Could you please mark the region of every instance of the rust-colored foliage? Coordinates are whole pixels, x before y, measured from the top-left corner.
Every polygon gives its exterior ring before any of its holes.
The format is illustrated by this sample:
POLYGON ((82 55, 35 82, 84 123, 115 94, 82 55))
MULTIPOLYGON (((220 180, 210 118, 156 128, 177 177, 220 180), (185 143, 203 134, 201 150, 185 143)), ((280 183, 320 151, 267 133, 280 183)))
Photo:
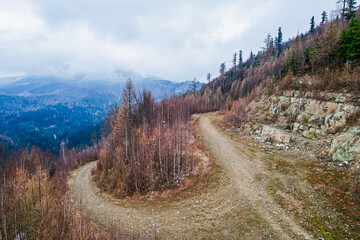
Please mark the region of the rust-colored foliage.
POLYGON ((127 196, 138 192, 143 193, 156 190, 175 187, 181 185, 185 178, 192 173, 195 164, 193 152, 191 117, 191 113, 206 111, 210 108, 210 98, 195 96, 194 93, 184 96, 165 99, 156 104, 149 91, 144 91, 138 99, 131 91, 133 87, 129 80, 124 91, 122 104, 113 120, 115 124, 111 134, 104 142, 103 148, 100 153, 95 178, 101 188, 120 196, 127 196))
POLYGON ((197 99, 209 96, 211 104, 214 109, 206 108, 209 110, 227 110, 227 120, 231 122, 236 126, 247 120, 250 114, 246 110, 245 106, 254 100, 265 94, 269 96, 274 94, 281 95, 283 91, 293 90, 306 91, 322 91, 326 90, 337 91, 342 91, 345 89, 349 92, 356 92, 360 91, 360 73, 358 61, 348 61, 337 58, 339 49, 341 33, 348 23, 345 19, 333 19, 335 20, 325 22, 312 31, 305 34, 300 34, 294 38, 282 44, 280 55, 277 46, 272 45, 271 35, 267 36, 266 44, 265 48, 256 55, 253 54, 247 61, 237 67, 232 68, 209 83, 203 86, 197 99))
POLYGON ((93 224, 83 211, 81 211, 81 205, 74 203, 68 194, 66 181, 68 171, 73 169, 79 165, 97 158, 98 146, 81 150, 67 150, 64 146, 62 154, 58 157, 49 152, 42 152, 38 147, 33 147, 31 151, 24 149, 12 154, 3 164, 0 168, 0 239, 109 239, 113 239, 120 235, 119 233, 110 231, 106 232, 93 224))

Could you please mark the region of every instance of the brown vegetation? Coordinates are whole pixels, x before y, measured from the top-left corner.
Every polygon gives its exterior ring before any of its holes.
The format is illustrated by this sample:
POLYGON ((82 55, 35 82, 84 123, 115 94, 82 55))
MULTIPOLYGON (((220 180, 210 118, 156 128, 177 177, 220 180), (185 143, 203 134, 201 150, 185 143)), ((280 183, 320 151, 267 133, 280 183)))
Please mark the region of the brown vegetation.
POLYGON ((106 231, 93 224, 83 211, 81 205, 71 199, 67 189, 67 172, 86 162, 96 159, 98 146, 81 150, 68 150, 63 146, 59 158, 49 152, 42 152, 38 147, 33 147, 31 151, 24 149, 12 154, 1 167, 0 178, 0 194, 1 198, 0 219, 0 239, 109 239, 113 239, 122 236, 118 232, 110 230, 106 231))
MULTIPOLYGON (((196 157, 197 146, 191 140, 192 130, 191 117, 192 113, 201 113, 223 109, 227 111, 226 120, 237 126, 254 119, 253 114, 247 111, 247 106, 262 95, 280 94, 288 90, 310 91, 314 92, 326 90, 337 91, 360 92, 360 82, 359 56, 342 51, 352 44, 356 49, 360 26, 359 20, 336 19, 324 23, 307 33, 299 35, 285 43, 280 40, 281 27, 276 42, 268 35, 265 48, 256 55, 252 54, 246 62, 239 61, 238 66, 234 55, 234 66, 225 73, 225 65, 221 65, 221 75, 202 87, 200 92, 189 91, 186 95, 162 100, 156 104, 150 92, 146 91, 137 97, 130 80, 124 89, 121 106, 114 105, 105 118, 104 137, 100 145, 82 150, 68 150, 63 144, 58 158, 49 152, 43 152, 34 146, 31 151, 22 150, 10 156, 1 167, 0 176, 0 239, 101 239, 122 237, 119 233, 105 230, 93 225, 82 210, 82 206, 74 204, 69 197, 66 182, 68 172, 80 165, 99 158, 96 170, 92 173, 100 188, 121 197, 181 186, 189 175, 196 174, 195 169, 199 166, 196 157), (352 31, 347 32, 350 27, 352 31)), ((285 194, 277 193, 291 208, 297 208, 298 204, 285 194)))
POLYGON ((130 79, 123 91, 122 103, 119 108, 110 110, 107 120, 111 130, 111 134, 104 142, 104 146, 100 152, 97 170, 94 174, 100 188, 121 197, 131 195, 137 192, 141 193, 180 186, 188 175, 193 173, 196 163, 196 146, 191 140, 192 133, 191 114, 195 112, 208 110, 210 106, 210 99, 206 97, 196 98, 192 92, 185 96, 164 99, 156 105, 150 91, 144 91, 138 99, 135 93, 130 79))
POLYGON ((285 43, 274 44, 270 34, 266 40, 266 47, 256 55, 252 54, 245 63, 240 63, 201 88, 199 99, 211 95, 214 108, 227 110, 227 120, 231 121, 234 125, 238 125, 250 116, 245 108, 249 103, 264 95, 281 95, 282 91, 293 90, 299 90, 303 92, 338 91, 358 92, 360 88, 360 74, 358 56, 356 50, 357 42, 360 26, 358 20, 337 19, 327 21, 318 26, 314 31, 299 35, 285 43), (354 46, 353 52, 349 49, 345 52, 341 49, 350 47, 354 46))

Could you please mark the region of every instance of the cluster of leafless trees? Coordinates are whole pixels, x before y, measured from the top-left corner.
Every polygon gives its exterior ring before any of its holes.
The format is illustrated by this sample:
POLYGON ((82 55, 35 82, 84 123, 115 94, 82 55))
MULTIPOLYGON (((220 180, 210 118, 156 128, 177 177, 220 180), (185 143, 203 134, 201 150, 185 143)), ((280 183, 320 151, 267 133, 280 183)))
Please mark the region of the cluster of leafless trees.
POLYGON ((103 130, 108 132, 107 138, 91 147, 83 149, 69 149, 62 143, 58 157, 50 152, 44 152, 35 146, 31 150, 23 149, 9 156, 4 162, 0 163, 0 239, 107 239, 122 238, 122 233, 102 229, 95 225, 91 221, 82 210, 82 206, 77 204, 70 198, 66 184, 68 173, 80 165, 99 159, 98 168, 95 173, 100 185, 109 190, 120 195, 130 194, 137 191, 142 192, 171 187, 179 185, 193 170, 196 165, 196 146, 192 135, 191 114, 213 110, 215 105, 221 103, 211 97, 210 92, 202 96, 191 91, 186 95, 165 99, 156 104, 149 91, 145 91, 137 97, 130 80, 124 90, 122 106, 114 105, 105 117, 106 123, 103 130))
POLYGON ((119 196, 131 195, 136 192, 144 192, 177 186, 192 172, 196 163, 194 155, 195 147, 192 140, 191 114, 211 108, 210 95, 206 98, 196 98, 195 93, 190 91, 187 96, 183 96, 163 99, 160 103, 155 103, 150 91, 144 90, 138 97, 135 93, 131 80, 129 78, 123 92, 121 106, 114 105, 106 116, 107 126, 111 128, 111 133, 103 143, 103 147, 100 153, 95 175, 100 187, 119 196))
POLYGON ((0 167, 0 239, 8 240, 19 239, 98 239, 121 238, 121 234, 115 231, 106 231, 93 224, 82 209, 81 205, 74 202, 70 197, 68 192, 66 183, 69 170, 71 170, 82 164, 97 158, 98 147, 94 146, 81 150, 67 150, 64 146, 59 157, 49 152, 44 152, 35 146, 31 150, 23 149, 11 155, 4 161, 0 167))
POLYGON ((110 229, 101 229, 90 220, 79 203, 70 198, 66 183, 68 174, 72 170, 81 165, 99 158, 97 169, 94 173, 100 186, 116 194, 124 196, 137 192, 145 192, 177 186, 193 171, 197 163, 195 154, 197 150, 192 131, 191 115, 196 112, 203 112, 213 109, 211 95, 201 96, 191 91, 186 95, 164 99, 159 103, 155 103, 150 91, 145 91, 137 97, 129 79, 124 91, 121 106, 114 105, 105 117, 106 121, 103 131, 108 132, 108 136, 100 142, 84 149, 69 149, 62 143, 58 157, 50 152, 44 152, 35 146, 31 150, 23 149, 9 156, 0 166, 0 239, 120 239, 124 237, 123 233, 110 229))

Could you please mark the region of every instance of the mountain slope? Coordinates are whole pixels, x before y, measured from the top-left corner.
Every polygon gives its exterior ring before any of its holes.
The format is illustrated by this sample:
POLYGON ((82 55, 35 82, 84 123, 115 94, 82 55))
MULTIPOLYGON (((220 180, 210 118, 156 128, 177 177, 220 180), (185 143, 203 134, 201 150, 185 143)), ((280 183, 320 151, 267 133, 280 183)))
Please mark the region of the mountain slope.
MULTIPOLYGON (((110 74, 94 74, 82 75, 64 79, 53 76, 29 76, 5 78, 0 79, 0 119, 3 123, 0 127, 0 134, 3 136, 0 141, 15 146, 28 146, 37 145, 56 152, 59 148, 61 139, 66 141, 68 147, 85 146, 91 144, 90 135, 101 136, 100 128, 105 114, 110 105, 121 100, 121 95, 126 79, 130 77, 134 78, 134 84, 137 94, 144 89, 150 89, 156 101, 164 98, 182 94, 189 90, 192 84, 190 81, 177 83, 152 77, 145 77, 132 72, 118 72, 110 74)), ((202 84, 198 83, 199 90, 202 84)))
MULTIPOLYGON (((144 89, 150 89, 153 93, 155 100, 159 100, 163 98, 181 94, 184 93, 190 89, 192 83, 191 81, 179 82, 175 83, 167 80, 163 80, 155 77, 146 77, 136 76, 134 80, 130 77, 135 75, 136 73, 124 75, 124 73, 119 73, 110 75, 108 74, 93 74, 76 76, 69 78, 64 78, 53 76, 29 76, 5 78, 0 78, 0 95, 30 97, 40 97, 51 96, 51 100, 55 102, 74 101, 97 93, 99 94, 110 93, 120 98, 126 79, 131 78, 133 82, 136 89, 140 91, 144 89)), ((197 84, 199 90, 201 88, 202 84, 198 82, 197 84)))

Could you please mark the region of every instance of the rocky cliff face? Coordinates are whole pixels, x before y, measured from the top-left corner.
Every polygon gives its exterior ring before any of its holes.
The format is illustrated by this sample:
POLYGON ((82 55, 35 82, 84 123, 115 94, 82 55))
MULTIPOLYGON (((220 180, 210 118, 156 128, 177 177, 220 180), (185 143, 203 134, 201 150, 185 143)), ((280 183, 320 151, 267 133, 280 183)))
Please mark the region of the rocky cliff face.
POLYGON ((347 93, 335 93, 323 92, 319 94, 307 93, 301 93, 297 91, 289 91, 280 96, 264 97, 249 104, 247 111, 248 117, 252 116, 252 124, 243 125, 239 130, 247 133, 257 140, 274 144, 278 146, 286 146, 286 148, 293 146, 305 150, 311 149, 319 156, 337 161, 341 161, 340 164, 347 163, 354 161, 360 162, 360 95, 355 96, 347 93))

